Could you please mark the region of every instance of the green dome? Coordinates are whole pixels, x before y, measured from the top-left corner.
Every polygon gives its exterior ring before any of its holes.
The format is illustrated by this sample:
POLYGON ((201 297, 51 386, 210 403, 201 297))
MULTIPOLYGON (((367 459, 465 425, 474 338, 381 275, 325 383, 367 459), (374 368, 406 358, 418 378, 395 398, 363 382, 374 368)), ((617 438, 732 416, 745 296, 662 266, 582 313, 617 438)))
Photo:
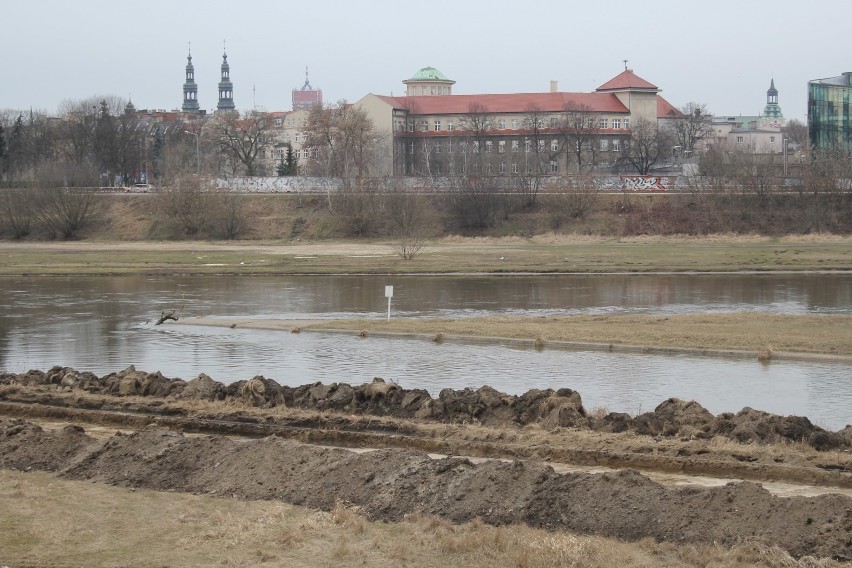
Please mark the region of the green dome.
POLYGON ((440 81, 451 82, 445 75, 438 70, 432 67, 425 67, 421 69, 411 78, 407 81, 440 81))

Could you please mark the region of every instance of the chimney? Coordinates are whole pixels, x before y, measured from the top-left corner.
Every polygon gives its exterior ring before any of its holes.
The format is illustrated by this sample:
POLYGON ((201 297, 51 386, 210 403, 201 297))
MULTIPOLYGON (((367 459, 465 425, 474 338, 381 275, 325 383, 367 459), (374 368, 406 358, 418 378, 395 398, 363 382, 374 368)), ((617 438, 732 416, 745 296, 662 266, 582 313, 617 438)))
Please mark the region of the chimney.
POLYGON ((558 92, 558 81, 554 80, 550 80, 550 93, 554 93, 558 92))

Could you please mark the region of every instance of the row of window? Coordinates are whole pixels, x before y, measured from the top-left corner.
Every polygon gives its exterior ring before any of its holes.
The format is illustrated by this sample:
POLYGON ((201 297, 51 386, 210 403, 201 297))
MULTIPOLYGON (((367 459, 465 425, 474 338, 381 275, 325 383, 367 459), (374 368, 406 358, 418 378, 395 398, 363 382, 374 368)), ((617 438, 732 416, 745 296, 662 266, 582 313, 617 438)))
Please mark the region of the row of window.
MULTIPOLYGON (((447 95, 451 94, 450 86, 444 85, 431 85, 428 89, 428 94, 433 95, 447 95)), ((427 86, 420 86, 419 91, 420 89, 419 95, 427 95, 427 86)), ((409 95, 417 95, 417 87, 411 87, 409 95)))
MULTIPOLYGON (((464 163, 458 164, 458 168, 453 164, 448 164, 446 173, 443 166, 440 162, 430 164, 430 173, 437 175, 441 175, 447 173, 453 174, 457 170, 462 174, 467 174, 467 164, 464 163)), ((511 172, 513 174, 521 174, 521 169, 520 164, 513 162, 508 164, 502 160, 496 167, 497 173, 504 174, 511 172)), ((553 160, 549 162, 548 171, 551 175, 559 173, 559 166, 557 161, 553 160)), ((485 165, 485 172, 488 174, 495 174, 495 168, 494 164, 489 163, 485 165)), ((532 164, 527 163, 524 169, 526 175, 533 173, 532 164)), ((414 174, 414 164, 408 163, 406 166, 407 173, 414 174)))
MULTIPOLYGON (((416 120, 397 121, 395 128, 399 131, 407 130, 412 133, 416 129, 423 132, 431 130, 438 132, 443 130, 442 120, 429 121, 424 119, 419 122, 419 128, 416 120)), ((617 130, 624 129, 629 129, 630 119, 613 118, 610 122, 609 118, 597 118, 597 127, 594 118, 590 117, 585 120, 585 128, 613 129, 617 130)), ((519 119, 511 119, 510 125, 512 130, 518 130, 519 126, 528 130, 545 128, 545 120, 537 117, 534 124, 529 124, 526 120, 519 124, 519 119)), ((507 126, 507 120, 502 118, 497 120, 495 124, 497 130, 505 130, 507 126)), ((547 128, 559 128, 559 120, 555 117, 550 117, 547 128)), ((455 125, 454 120, 447 120, 446 125, 446 131, 455 131, 455 125)))
MULTIPOLYGON (((452 139, 436 140, 431 142, 423 141, 423 152, 441 153, 445 147, 447 153, 453 153, 455 147, 459 147, 459 151, 465 152, 468 144, 466 140, 458 141, 454 144, 452 139)), ((621 139, 600 139, 598 148, 603 151, 611 150, 617 152, 621 151, 621 139)), ((557 153, 561 151, 560 141, 552 138, 549 145, 550 152, 557 153)), ((543 153, 548 146, 546 140, 537 140, 537 153, 543 153)), ((520 140, 510 140, 510 146, 511 152, 520 152, 520 140)), ((497 153, 506 153, 506 140, 499 140, 497 144, 497 153)), ((529 153, 534 149, 533 140, 524 140, 524 152, 529 153)), ((489 139, 484 146, 484 152, 494 152, 494 142, 489 139)), ((480 141, 472 141, 471 146, 472 151, 476 153, 480 151, 480 141)), ((408 141, 408 154, 415 154, 415 141, 408 141)), ((404 149, 404 143, 401 143, 400 150, 404 149)))

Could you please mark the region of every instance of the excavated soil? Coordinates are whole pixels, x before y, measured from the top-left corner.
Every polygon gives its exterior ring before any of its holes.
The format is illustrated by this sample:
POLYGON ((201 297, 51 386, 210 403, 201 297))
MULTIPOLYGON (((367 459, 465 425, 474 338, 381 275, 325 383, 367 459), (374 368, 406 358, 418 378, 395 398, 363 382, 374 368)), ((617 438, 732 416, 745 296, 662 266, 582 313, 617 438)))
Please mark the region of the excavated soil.
POLYGON ((779 545, 793 554, 852 560, 852 497, 841 493, 852 486, 851 428, 828 433, 801 417, 781 417, 746 409, 736 414, 712 415, 695 402, 668 399, 651 412, 635 417, 624 415, 589 416, 575 391, 532 391, 515 397, 488 388, 442 391, 438 397, 378 380, 361 386, 316 384, 290 388, 261 377, 224 386, 203 375, 188 382, 129 369, 102 377, 58 367, 47 371, 0 375, 0 427, 0 468, 53 471, 67 477, 126 486, 282 501, 329 510, 340 500, 357 506, 368 518, 395 522, 414 512, 435 515, 457 522, 478 518, 495 525, 523 523, 538 527, 635 540, 650 537, 663 542, 735 544, 752 539, 779 545), (757 483, 742 481, 711 488, 660 485, 636 469, 732 476, 742 479, 806 482, 828 488, 828 493, 813 497, 777 497, 757 483), (621 469, 607 474, 559 473, 545 461, 602 465, 621 469), (89 424, 103 424, 133 431, 104 437, 88 433, 89 424), (52 430, 23 418, 43 417, 69 424, 52 430), (476 463, 465 457, 432 458, 426 452, 500 458, 476 463), (341 447, 319 447, 317 443, 381 449, 357 453, 341 447))

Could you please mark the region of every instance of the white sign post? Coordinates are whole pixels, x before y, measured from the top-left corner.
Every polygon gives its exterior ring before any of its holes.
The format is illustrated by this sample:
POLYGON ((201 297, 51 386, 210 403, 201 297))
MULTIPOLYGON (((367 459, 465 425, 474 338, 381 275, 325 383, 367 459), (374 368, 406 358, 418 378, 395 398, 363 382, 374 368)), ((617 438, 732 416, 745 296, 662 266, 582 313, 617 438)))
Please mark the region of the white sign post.
POLYGON ((393 296, 393 285, 385 286, 385 295, 388 299, 388 304, 387 321, 390 321, 391 307, 391 300, 393 296))

